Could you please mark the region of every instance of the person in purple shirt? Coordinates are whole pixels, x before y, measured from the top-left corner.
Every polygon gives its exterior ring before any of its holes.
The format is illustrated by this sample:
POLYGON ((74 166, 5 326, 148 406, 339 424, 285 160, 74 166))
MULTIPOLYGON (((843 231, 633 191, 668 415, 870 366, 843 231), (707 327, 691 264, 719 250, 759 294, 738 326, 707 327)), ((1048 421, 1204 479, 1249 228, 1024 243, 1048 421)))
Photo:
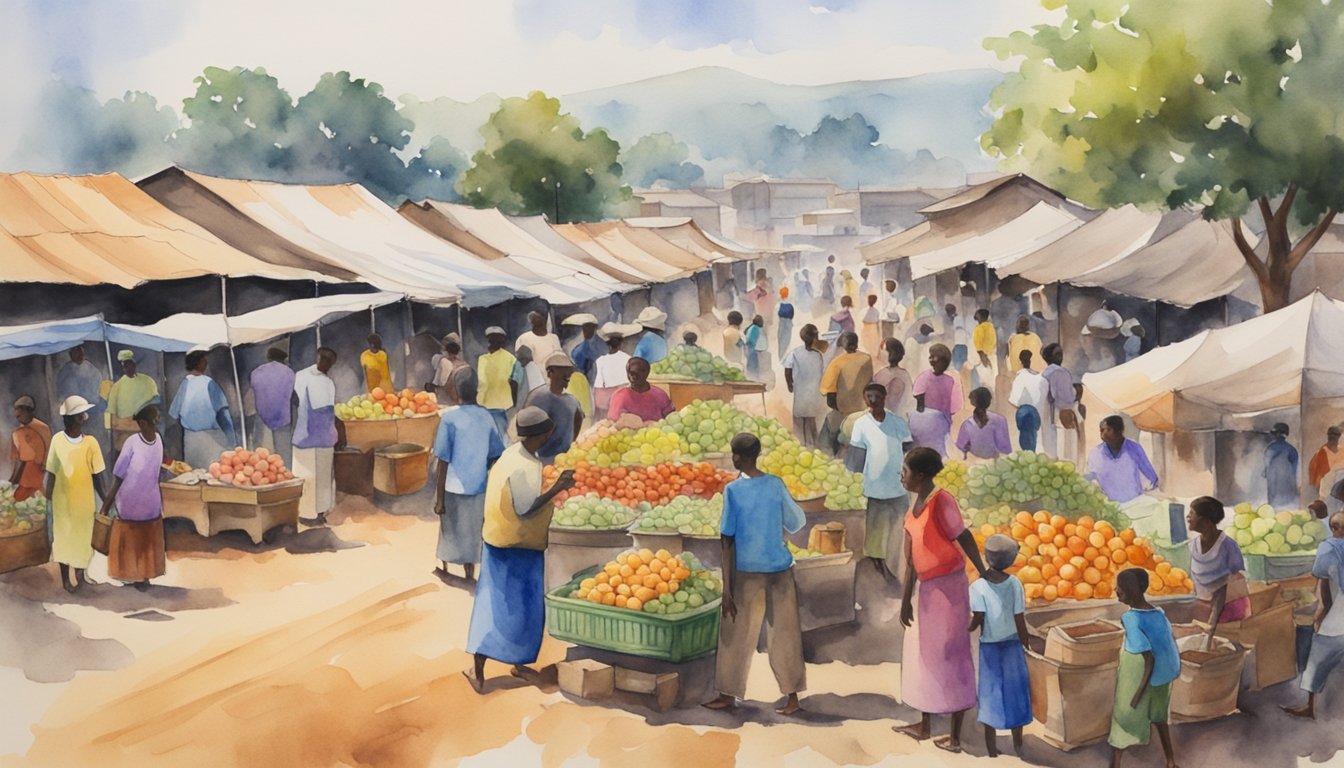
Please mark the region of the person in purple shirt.
POLYGON ((1109 499, 1119 503, 1125 503, 1158 486, 1159 478, 1144 450, 1137 442, 1126 438, 1124 422, 1119 415, 1111 415, 1101 420, 1100 434, 1102 442, 1089 453, 1086 478, 1095 480, 1109 499), (1145 487, 1143 480, 1148 480, 1149 485, 1145 487))
POLYGON ((952 353, 945 344, 934 344, 929 347, 928 356, 931 369, 921 372, 914 382, 913 391, 916 407, 909 420, 916 446, 933 448, 941 455, 946 455, 946 440, 950 437, 953 415, 960 410, 963 397, 961 385, 958 377, 947 372, 952 362, 952 353))
POLYGON ((992 460, 1013 452, 1006 418, 999 414, 987 411, 992 403, 992 394, 987 387, 978 387, 970 393, 969 400, 974 409, 972 416, 962 423, 955 443, 957 448, 963 452, 963 458, 967 458, 971 455, 981 459, 992 460))
POLYGON ((335 488, 334 477, 334 451, 345 444, 344 424, 335 416, 336 393, 335 386, 328 373, 337 358, 336 352, 328 347, 319 347, 315 364, 297 373, 294 386, 294 399, 297 415, 294 431, 292 473, 298 478, 303 478, 307 484, 299 503, 300 519, 312 520, 318 525, 326 525, 326 514, 334 505, 335 488))
POLYGON ((1067 461, 1077 461, 1079 443, 1077 408, 1077 394, 1072 373, 1063 366, 1063 349, 1057 342, 1043 347, 1042 356, 1047 365, 1041 373, 1048 385, 1049 414, 1042 414, 1042 449, 1048 456, 1067 461))
POLYGON ((113 468, 114 480, 102 503, 100 514, 107 516, 115 502, 116 517, 112 522, 108 555, 108 575, 143 592, 150 587, 150 580, 164 575, 166 571, 165 543, 162 513, 162 497, 159 483, 163 457, 163 441, 158 433, 159 409, 149 404, 136 413, 134 418, 140 431, 126 440, 113 468))
POLYGON ((255 431, 257 445, 280 455, 286 466, 292 465, 292 436, 291 401, 294 388, 295 373, 287 364, 287 352, 277 347, 273 347, 267 350, 267 362, 252 371, 250 379, 258 425, 255 431))

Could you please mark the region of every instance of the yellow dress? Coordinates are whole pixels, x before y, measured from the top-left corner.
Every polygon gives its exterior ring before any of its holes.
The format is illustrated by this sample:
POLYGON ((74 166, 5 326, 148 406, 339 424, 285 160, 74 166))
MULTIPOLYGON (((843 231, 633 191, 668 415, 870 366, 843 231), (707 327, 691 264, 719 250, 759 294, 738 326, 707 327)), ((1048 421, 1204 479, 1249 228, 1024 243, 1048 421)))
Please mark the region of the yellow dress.
POLYGON ((571 377, 566 391, 578 400, 582 411, 585 417, 591 416, 593 411, 593 399, 590 384, 586 376, 576 371, 571 377))
POLYGON ((53 530, 52 559, 56 562, 82 569, 87 568, 93 554, 91 542, 97 502, 93 485, 93 476, 105 470, 101 447, 91 435, 83 435, 78 441, 74 441, 63 431, 53 436, 46 463, 46 470, 55 476, 52 500, 53 530))
POLYGON ((366 349, 361 355, 360 360, 365 376, 367 387, 370 392, 377 388, 381 388, 387 393, 393 392, 393 385, 388 362, 388 356, 385 350, 374 351, 366 349))

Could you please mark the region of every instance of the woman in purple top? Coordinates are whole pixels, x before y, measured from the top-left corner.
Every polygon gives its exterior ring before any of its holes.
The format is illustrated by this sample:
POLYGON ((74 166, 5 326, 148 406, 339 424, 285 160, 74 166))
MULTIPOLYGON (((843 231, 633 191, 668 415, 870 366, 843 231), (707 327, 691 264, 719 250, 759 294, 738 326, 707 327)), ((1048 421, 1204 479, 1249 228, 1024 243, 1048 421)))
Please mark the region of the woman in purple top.
POLYGON ((1011 443, 1006 418, 999 414, 987 411, 993 401, 989 388, 979 387, 971 392, 969 399, 974 409, 972 416, 962 423, 956 441, 956 447, 963 452, 963 459, 972 455, 980 459, 992 460, 1012 452, 1011 443))
POLYGON ((106 516, 115 499, 117 517, 113 520, 108 555, 108 573, 113 578, 129 584, 142 591, 149 588, 149 580, 164 575, 166 570, 165 541, 162 514, 162 500, 159 484, 163 458, 163 445, 156 428, 159 417, 158 409, 150 404, 135 414, 134 419, 140 431, 126 440, 113 468, 114 481, 103 502, 100 513, 106 516))
POLYGON ((912 432, 916 432, 916 444, 925 447, 930 447, 945 456, 947 439, 951 436, 952 417, 960 409, 963 396, 961 386, 957 376, 947 373, 952 361, 952 353, 945 344, 932 344, 928 352, 931 369, 921 372, 914 382, 913 391, 918 417, 911 413, 910 424, 912 432))

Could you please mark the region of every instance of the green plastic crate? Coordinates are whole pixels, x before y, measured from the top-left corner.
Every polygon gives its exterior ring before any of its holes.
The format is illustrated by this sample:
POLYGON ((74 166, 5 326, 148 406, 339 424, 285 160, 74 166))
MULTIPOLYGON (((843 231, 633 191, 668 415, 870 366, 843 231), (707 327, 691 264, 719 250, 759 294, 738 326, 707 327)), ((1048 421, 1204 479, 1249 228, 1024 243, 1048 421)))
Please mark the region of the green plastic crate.
POLYGON ((1285 555, 1264 555, 1244 554, 1247 578, 1254 581, 1277 581, 1290 579, 1311 573, 1315 558, 1314 552, 1285 555))
POLYGON ((652 614, 600 605, 566 596, 579 587, 580 578, 547 593, 545 597, 547 630, 552 637, 579 645, 676 663, 698 658, 714 652, 718 644, 721 599, 716 599, 700 607, 680 614, 666 615, 652 614))

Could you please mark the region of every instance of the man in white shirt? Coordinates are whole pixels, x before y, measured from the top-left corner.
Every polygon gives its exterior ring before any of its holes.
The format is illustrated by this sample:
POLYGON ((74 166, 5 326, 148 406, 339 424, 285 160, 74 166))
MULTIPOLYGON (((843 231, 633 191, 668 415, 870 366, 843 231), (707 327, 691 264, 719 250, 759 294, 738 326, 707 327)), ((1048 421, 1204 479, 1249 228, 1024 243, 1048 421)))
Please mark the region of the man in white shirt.
POLYGON ((1019 447, 1025 451, 1036 451, 1038 434, 1041 428, 1043 415, 1047 413, 1049 390, 1049 383, 1042 374, 1032 369, 1033 361, 1033 354, 1031 350, 1022 350, 1019 354, 1021 369, 1013 380, 1008 402, 1016 408, 1016 423, 1019 433, 1019 447))
POLYGON ((884 281, 882 303, 882 335, 884 339, 898 337, 897 332, 905 318, 906 308, 900 301, 897 294, 897 283, 891 279, 884 281))
POLYGON ((793 427, 794 434, 804 446, 815 447, 817 443, 818 423, 829 412, 824 398, 820 393, 820 383, 824 369, 823 355, 815 348, 819 332, 814 324, 806 324, 799 332, 803 344, 793 349, 783 360, 786 386, 793 395, 792 405, 793 427))
POLYGON ((531 330, 520 335, 515 342, 515 353, 524 346, 530 347, 533 361, 544 361, 554 352, 562 351, 561 343, 557 335, 548 332, 548 322, 546 314, 534 311, 528 314, 531 330))
POLYGON ((638 332, 637 328, 607 322, 598 331, 598 336, 607 342, 608 353, 596 359, 594 366, 593 392, 595 407, 594 419, 605 418, 612 397, 616 391, 629 384, 626 366, 632 356, 621 349, 625 336, 638 332))

